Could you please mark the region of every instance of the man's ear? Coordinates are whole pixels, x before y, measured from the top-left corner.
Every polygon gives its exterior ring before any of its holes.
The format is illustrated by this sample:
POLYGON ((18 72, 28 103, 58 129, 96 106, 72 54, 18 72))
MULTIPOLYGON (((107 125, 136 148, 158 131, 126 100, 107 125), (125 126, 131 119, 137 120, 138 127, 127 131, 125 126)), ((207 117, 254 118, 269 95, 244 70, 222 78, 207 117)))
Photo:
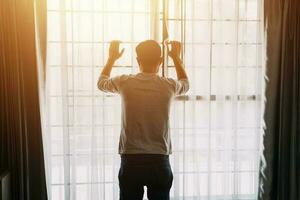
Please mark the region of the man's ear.
POLYGON ((136 56, 137 63, 138 61, 139 68, 142 72, 142 67, 140 59, 137 57, 136 56))
POLYGON ((159 67, 160 68, 163 61, 163 59, 164 58, 160 57, 157 64, 156 71, 157 72, 159 71, 159 67))

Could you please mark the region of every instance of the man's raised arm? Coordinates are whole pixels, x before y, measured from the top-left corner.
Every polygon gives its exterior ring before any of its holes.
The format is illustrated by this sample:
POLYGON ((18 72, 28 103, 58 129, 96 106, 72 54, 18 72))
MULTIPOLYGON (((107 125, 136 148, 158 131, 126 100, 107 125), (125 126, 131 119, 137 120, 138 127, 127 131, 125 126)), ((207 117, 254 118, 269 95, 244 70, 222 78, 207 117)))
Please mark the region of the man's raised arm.
POLYGON ((119 50, 120 41, 115 40, 110 43, 109 52, 109 57, 101 73, 101 75, 102 75, 110 77, 110 74, 113 66, 116 60, 120 58, 123 54, 124 52, 124 48, 120 53, 119 50))
POLYGON ((189 89, 189 83, 188 78, 186 73, 181 59, 180 58, 181 47, 181 43, 177 41, 172 41, 170 42, 171 46, 171 50, 169 51, 168 49, 168 54, 172 59, 174 63, 177 75, 178 80, 176 81, 172 79, 173 80, 170 79, 174 88, 174 91, 175 95, 181 95, 186 93, 189 89))
POLYGON ((170 42, 171 46, 171 50, 168 53, 168 54, 172 59, 174 63, 177 75, 178 80, 188 79, 187 75, 183 66, 182 60, 180 58, 181 47, 181 43, 177 41, 172 41, 170 42))
POLYGON ((109 48, 109 57, 102 71, 97 84, 98 88, 102 91, 107 92, 119 92, 120 80, 120 76, 114 77, 115 78, 110 78, 110 74, 115 61, 121 57, 124 51, 124 48, 120 53, 119 50, 120 41, 112 41, 109 48))

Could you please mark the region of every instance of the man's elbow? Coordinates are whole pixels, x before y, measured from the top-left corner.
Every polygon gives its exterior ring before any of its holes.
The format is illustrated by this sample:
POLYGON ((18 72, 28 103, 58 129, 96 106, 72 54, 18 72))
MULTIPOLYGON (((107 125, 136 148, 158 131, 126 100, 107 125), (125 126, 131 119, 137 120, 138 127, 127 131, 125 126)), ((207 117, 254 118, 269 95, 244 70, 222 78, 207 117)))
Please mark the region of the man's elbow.
POLYGON ((185 89, 185 93, 189 91, 190 87, 190 86, 188 79, 185 87, 187 87, 185 89))
POLYGON ((184 86, 182 94, 186 94, 189 90, 190 89, 189 84, 189 82, 187 82, 184 86))
POLYGON ((103 81, 99 80, 97 84, 98 89, 103 92, 106 92, 103 81))
POLYGON ((184 94, 188 92, 190 87, 188 78, 187 78, 183 80, 182 81, 182 87, 183 85, 182 90, 182 94, 184 94))

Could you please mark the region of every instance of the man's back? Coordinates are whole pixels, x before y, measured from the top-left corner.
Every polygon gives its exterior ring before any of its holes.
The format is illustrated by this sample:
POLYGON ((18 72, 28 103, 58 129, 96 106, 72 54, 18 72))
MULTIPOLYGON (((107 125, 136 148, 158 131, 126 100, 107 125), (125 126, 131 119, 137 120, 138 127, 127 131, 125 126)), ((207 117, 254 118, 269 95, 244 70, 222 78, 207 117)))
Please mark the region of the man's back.
POLYGON ((169 121, 170 105, 173 98, 176 95, 184 93, 188 90, 188 84, 187 80, 176 81, 173 79, 161 77, 153 73, 139 73, 135 75, 124 75, 115 77, 111 79, 101 76, 98 83, 99 88, 105 91, 117 92, 121 95, 122 101, 122 123, 119 147, 119 154, 162 154, 167 155, 172 152, 171 142, 169 130, 169 121))
POLYGON ((120 193, 120 200, 143 200, 144 186, 147 186, 147 195, 149 200, 169 200, 169 194, 173 179, 173 175, 169 160, 169 155, 172 151, 169 130, 169 121, 170 105, 173 97, 177 95, 183 94, 189 90, 188 78, 181 59, 180 58, 181 46, 180 42, 174 41, 170 42, 172 48, 167 54, 172 58, 175 68, 178 80, 161 77, 157 75, 160 66, 163 60, 161 56, 161 47, 155 40, 147 40, 138 44, 136 48, 137 60, 141 73, 134 75, 123 75, 110 78, 110 74, 115 61, 123 55, 125 49, 119 51, 120 41, 112 41, 109 50, 109 57, 102 71, 98 81, 98 88, 102 91, 107 92, 120 93, 122 100, 122 123, 119 146, 119 151, 121 158, 121 166, 118 174, 120 193))

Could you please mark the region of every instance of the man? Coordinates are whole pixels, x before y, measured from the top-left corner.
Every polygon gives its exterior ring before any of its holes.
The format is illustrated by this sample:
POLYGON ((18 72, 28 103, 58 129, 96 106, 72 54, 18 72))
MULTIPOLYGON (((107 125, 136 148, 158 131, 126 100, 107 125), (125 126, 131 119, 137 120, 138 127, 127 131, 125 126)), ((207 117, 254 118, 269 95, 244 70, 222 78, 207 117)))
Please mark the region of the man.
POLYGON ((177 74, 178 80, 162 77, 157 74, 163 58, 161 56, 161 49, 158 43, 153 40, 147 40, 140 43, 136 48, 137 59, 140 69, 140 73, 133 75, 123 75, 110 78, 110 74, 115 61, 121 57, 124 51, 119 52, 119 41, 112 41, 109 50, 109 57, 98 81, 98 87, 101 91, 117 93, 121 94, 122 104, 122 125, 119 144, 119 152, 121 156, 121 166, 119 172, 120 200, 142 200, 144 192, 143 187, 147 185, 147 195, 149 200, 169 200, 169 192, 172 185, 173 177, 169 161, 169 155, 172 151, 169 127, 169 119, 170 105, 174 96, 183 94, 187 92, 189 88, 188 79, 180 57, 181 46, 180 42, 174 41, 171 42, 171 50, 167 53, 173 60, 177 74))

